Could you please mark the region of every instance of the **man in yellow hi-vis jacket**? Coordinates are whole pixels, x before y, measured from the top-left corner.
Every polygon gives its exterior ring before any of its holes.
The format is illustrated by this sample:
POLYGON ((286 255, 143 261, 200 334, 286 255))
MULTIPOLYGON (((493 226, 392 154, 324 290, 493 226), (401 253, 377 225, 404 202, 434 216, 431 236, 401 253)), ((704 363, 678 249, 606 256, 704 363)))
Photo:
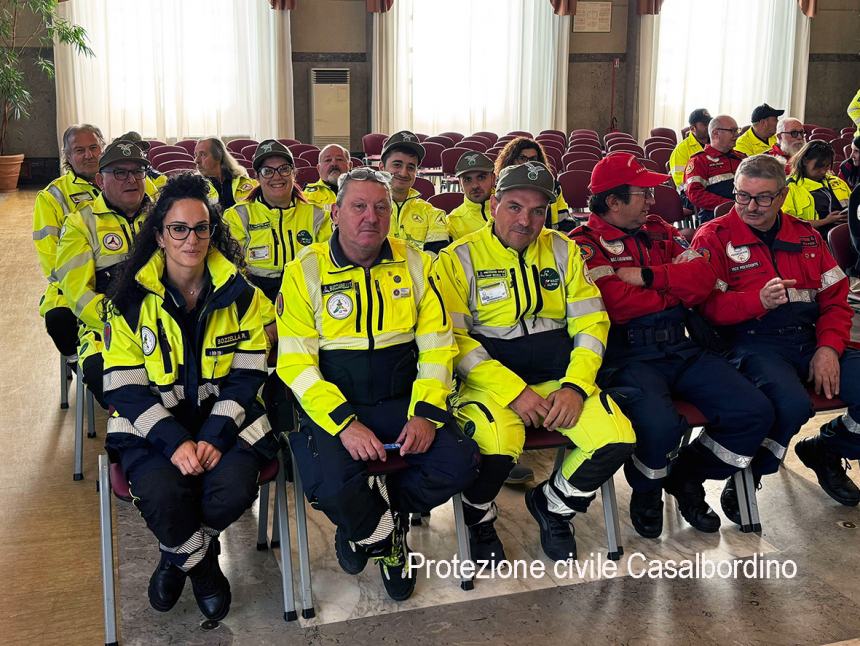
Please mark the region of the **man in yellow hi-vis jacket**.
POLYGON ((429 257, 402 240, 388 236, 392 208, 388 174, 363 167, 340 175, 337 201, 331 212, 336 228, 330 240, 308 246, 285 268, 283 286, 276 302, 279 343, 277 373, 292 390, 301 408, 299 430, 289 438, 311 504, 324 512, 337 527, 335 544, 339 565, 351 575, 362 571, 371 556, 379 563, 386 591, 396 601, 410 597, 416 580, 408 565, 408 548, 405 541, 408 512, 427 512, 469 486, 476 476, 478 458, 476 444, 461 433, 446 407, 452 384, 452 365, 457 349, 429 257), (386 460, 386 450, 397 451, 410 467, 386 477, 368 477, 366 460, 386 460))
POLYGON ((585 512, 597 490, 623 463, 632 452, 635 439, 631 424, 612 400, 594 385, 609 330, 609 319, 599 292, 588 278, 576 244, 558 232, 543 227, 549 202, 555 198, 554 179, 548 168, 536 161, 505 168, 500 174, 493 199, 494 222, 442 250, 435 265, 459 350, 455 366, 461 380, 456 416, 465 433, 477 441, 483 460, 477 481, 462 494, 474 561, 493 561, 506 558, 494 526, 497 514, 494 500, 524 444, 526 427, 544 427, 567 435, 575 445, 560 469, 526 495, 526 505, 539 524, 543 551, 554 560, 576 558, 576 546, 569 522, 576 512, 585 512))

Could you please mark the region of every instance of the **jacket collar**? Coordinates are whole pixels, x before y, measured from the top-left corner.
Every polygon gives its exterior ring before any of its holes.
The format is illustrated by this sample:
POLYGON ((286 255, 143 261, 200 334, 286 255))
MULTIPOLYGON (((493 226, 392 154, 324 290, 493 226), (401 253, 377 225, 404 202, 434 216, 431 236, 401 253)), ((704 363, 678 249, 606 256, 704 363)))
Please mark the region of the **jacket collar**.
MULTIPOLYGON (((732 245, 736 247, 744 245, 764 244, 752 229, 741 218, 734 207, 724 216, 723 223, 729 228, 732 245)), ((780 211, 779 217, 780 227, 775 240, 791 244, 800 244, 802 238, 811 236, 811 228, 793 216, 789 216, 780 211)))
MULTIPOLYGON (((210 277, 212 288, 212 302, 220 304, 223 299, 233 300, 245 281, 238 274, 238 269, 217 249, 211 246, 206 259, 206 269, 210 277)), ((159 296, 164 299, 167 294, 163 282, 166 263, 164 250, 157 250, 136 274, 135 279, 142 288, 159 296)))
POLYGON ((703 152, 707 155, 713 157, 728 157, 738 159, 742 159, 742 156, 734 149, 726 153, 724 153, 715 148, 709 143, 704 147, 703 152))
POLYGON ((130 217, 127 216, 107 201, 104 192, 100 192, 98 196, 93 200, 91 208, 94 215, 103 215, 112 213, 127 220, 133 220, 143 213, 151 201, 148 195, 144 191, 144 197, 138 210, 130 217))
MULTIPOLYGON (((336 228, 329 240, 330 255, 333 262, 338 269, 351 268, 356 266, 352 261, 347 258, 339 241, 339 229, 336 228)), ((391 244, 387 236, 383 241, 379 254, 371 266, 375 266, 383 262, 391 262, 395 260, 394 252, 391 244)), ((399 256, 396 260, 402 260, 399 256)))
POLYGON ((591 213, 586 224, 587 227, 598 234, 603 239, 609 241, 621 240, 630 237, 641 237, 647 244, 649 241, 644 226, 639 228, 635 231, 629 232, 619 228, 607 222, 605 219, 594 213, 591 213))

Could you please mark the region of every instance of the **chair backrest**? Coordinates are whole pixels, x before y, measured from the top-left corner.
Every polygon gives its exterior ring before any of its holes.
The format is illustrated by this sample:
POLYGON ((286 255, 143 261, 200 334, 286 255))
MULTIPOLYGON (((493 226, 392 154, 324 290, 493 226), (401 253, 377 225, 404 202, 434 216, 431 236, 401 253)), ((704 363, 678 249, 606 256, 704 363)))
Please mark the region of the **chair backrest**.
POLYGON ((443 150, 452 146, 445 146, 440 143, 431 141, 429 139, 422 143, 422 145, 425 149, 425 156, 420 165, 421 168, 441 168, 441 155, 443 150))
POLYGON ((837 137, 840 135, 836 131, 830 128, 822 127, 818 127, 813 130, 811 134, 814 135, 818 134, 829 135, 829 138, 832 139, 837 137))
POLYGON ((153 166, 157 168, 161 164, 170 161, 187 161, 193 163, 194 159, 188 153, 172 151, 168 151, 166 152, 157 152, 150 157, 150 161, 153 166))
POLYGON ((380 133, 370 133, 362 137, 362 144, 363 150, 366 156, 380 156, 384 142, 387 139, 388 135, 380 133))
POLYGON ((593 158, 587 159, 576 159, 568 162, 565 168, 566 171, 577 170, 591 172, 596 164, 599 162, 599 159, 593 158))
POLYGON ((435 185, 429 180, 422 177, 416 177, 413 188, 418 191, 423 199, 428 200, 431 196, 435 195, 435 185))
POLYGON ((491 140, 492 145, 493 144, 498 141, 499 137, 497 134, 489 131, 480 131, 473 133, 473 136, 478 136, 485 137, 491 140))
POLYGON ((363 161, 363 160, 360 159, 355 157, 350 157, 351 168, 356 168, 361 167, 365 165, 363 161))
POLYGON ((570 207, 575 208, 586 208, 590 192, 588 186, 591 179, 591 172, 582 170, 569 170, 561 173, 558 177, 558 181, 561 187, 564 198, 570 207))
POLYGON ((152 156, 169 152, 178 153, 182 153, 187 155, 193 158, 193 149, 189 152, 186 148, 181 146, 164 144, 154 148, 150 147, 150 155, 152 156))
POLYGON ((294 163, 296 169, 303 168, 311 166, 310 162, 304 158, 294 157, 294 163))
POLYGON ((429 136, 429 135, 422 133, 414 133, 419 142, 419 143, 423 143, 429 136))
POLYGON ((304 187, 309 184, 319 180, 319 174, 317 168, 313 166, 298 168, 295 173, 295 180, 300 186, 304 187))
POLYGON ((507 133, 507 136, 513 136, 514 138, 519 137, 525 137, 533 139, 533 135, 527 131, 511 131, 507 133))
POLYGON ((664 143, 673 147, 678 144, 677 142, 667 137, 659 136, 653 136, 645 139, 644 146, 646 147, 652 143, 664 143))
POLYGON ((253 145, 249 145, 242 148, 241 155, 247 159, 252 160, 255 152, 256 152, 257 146, 253 145))
POLYGON ((610 142, 617 140, 625 140, 630 141, 636 143, 636 139, 631 134, 618 131, 610 132, 603 136, 604 144, 608 146, 610 142))
POLYGON ((314 149, 306 150, 302 152, 297 155, 301 158, 305 159, 313 166, 317 165, 319 161, 319 156, 321 151, 315 148, 314 149))
POLYGON ((464 134, 457 132, 449 131, 447 132, 441 132, 438 136, 446 137, 452 140, 452 142, 456 144, 458 142, 464 139, 464 134))
POLYGON ((247 138, 239 138, 230 141, 226 144, 226 148, 232 153, 240 152, 243 147, 250 145, 256 145, 260 143, 253 139, 247 138))
POLYGON ((569 149, 575 146, 588 145, 597 148, 598 150, 602 150, 602 145, 599 139, 591 137, 585 136, 576 136, 578 137, 571 138, 568 143, 568 149, 569 149))
POLYGON ((253 168, 252 161, 243 158, 241 159, 237 159, 237 163, 245 169, 248 173, 249 177, 256 179, 256 172, 253 168))
POLYGON ((465 148, 482 153, 486 151, 488 147, 486 143, 480 141, 465 139, 457 143, 456 147, 465 148))
POLYGON ((565 154, 578 153, 586 153, 597 157, 598 159, 603 157, 603 151, 599 147, 589 144, 584 144, 578 143, 570 146, 565 154))
POLYGON ((646 158, 637 158, 637 160, 642 166, 651 171, 659 173, 665 173, 665 168, 650 159, 646 158))
POLYGON ((169 160, 154 165, 157 170, 164 173, 168 173, 172 171, 192 170, 196 170, 196 165, 193 160, 177 159, 169 160))
POLYGON ((453 176, 455 171, 456 164, 462 155, 469 152, 473 152, 471 149, 459 146, 446 149, 441 152, 441 168, 444 175, 449 176, 453 176))
POLYGON ((851 240, 850 229, 848 223, 841 223, 831 229, 828 233, 827 241, 831 252, 838 265, 845 271, 853 270, 857 262, 857 252, 853 245, 851 240))
POLYGON ((277 139, 278 142, 289 148, 290 146, 301 143, 299 140, 295 139, 281 138, 283 139, 277 139))
POLYGON ((720 217, 728 213, 731 209, 733 205, 733 202, 724 202, 716 207, 714 210, 714 217, 720 217))
POLYGON ((549 134, 554 135, 560 136, 565 141, 567 137, 565 133, 559 130, 551 129, 546 129, 538 133, 538 137, 549 134))
POLYGON ((553 133, 545 133, 537 136, 535 140, 539 142, 544 143, 548 142, 559 146, 565 148, 567 143, 567 139, 562 135, 557 134, 553 133))
POLYGON ((299 143, 300 144, 295 144, 289 147, 288 148, 294 157, 299 157, 304 152, 312 150, 319 152, 319 148, 311 144, 307 144, 299 143))
POLYGON ((494 161, 498 156, 502 148, 498 148, 494 147, 489 149, 488 149, 484 154, 494 161))
POLYGON ((842 128, 840 131, 840 135, 849 135, 853 136, 856 131, 856 127, 854 126, 849 126, 842 128))
POLYGON ((669 128, 665 127, 656 127, 651 130, 649 134, 653 137, 656 136, 660 136, 665 137, 671 140, 672 142, 677 143, 677 135, 674 129, 669 128))
POLYGON ((687 137, 690 131, 690 126, 686 126, 682 129, 681 133, 682 139, 687 137))
POLYGON ((579 128, 581 129, 573 129, 571 132, 571 136, 579 134, 583 134, 592 135, 595 137, 599 137, 598 132, 592 129, 585 129, 579 128))
POLYGON ((683 209, 680 197, 674 188, 664 185, 655 186, 655 203, 651 211, 659 215, 670 224, 684 219, 683 209))
POLYGON ((443 210, 448 213, 463 204, 465 197, 463 193, 459 192, 443 192, 430 196, 427 201, 435 207, 443 210))
POLYGON ((442 145, 446 148, 454 147, 455 143, 453 139, 447 136, 441 135, 433 136, 427 138, 422 144, 431 143, 437 143, 442 145))
POLYGON ((182 139, 184 140, 177 141, 175 145, 182 148, 191 155, 193 156, 197 143, 197 139, 182 139))
POLYGON ((808 124, 803 124, 803 128, 806 133, 807 137, 809 137, 815 129, 820 128, 820 126, 816 124, 812 124, 810 123, 808 124))
POLYGON ((659 166, 659 172, 665 172, 666 166, 673 150, 665 148, 655 148, 649 150, 645 155, 659 166))
POLYGON ((645 152, 638 144, 625 141, 617 142, 619 141, 614 141, 608 145, 607 155, 619 152, 627 152, 635 154, 638 157, 645 157, 645 152))
POLYGON ((495 138, 491 138, 487 136, 479 134, 473 134, 468 137, 464 140, 480 142, 485 144, 488 149, 492 147, 498 139, 495 138))

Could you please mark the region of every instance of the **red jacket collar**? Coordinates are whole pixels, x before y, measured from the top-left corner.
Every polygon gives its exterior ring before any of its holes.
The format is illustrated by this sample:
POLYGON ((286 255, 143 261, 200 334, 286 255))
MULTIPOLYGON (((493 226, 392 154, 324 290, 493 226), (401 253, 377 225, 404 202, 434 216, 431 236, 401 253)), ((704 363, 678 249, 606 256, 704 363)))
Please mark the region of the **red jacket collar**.
MULTIPOLYGON (((761 240, 755 233, 741 218, 734 207, 721 219, 730 232, 730 238, 734 246, 757 244, 762 244, 761 240)), ((798 244, 802 238, 812 236, 813 229, 794 217, 781 212, 779 217, 781 223, 776 239, 781 241, 798 244)))
POLYGON ((708 144, 703 150, 703 153, 709 156, 714 157, 729 157, 737 159, 742 159, 744 155, 738 151, 734 149, 726 153, 722 152, 708 144))
POLYGON ((652 216, 649 215, 645 225, 633 232, 627 232, 606 222, 606 220, 596 214, 591 213, 586 223, 586 227, 595 232, 603 239, 609 241, 620 240, 629 237, 634 237, 637 235, 647 236, 646 228, 652 216))

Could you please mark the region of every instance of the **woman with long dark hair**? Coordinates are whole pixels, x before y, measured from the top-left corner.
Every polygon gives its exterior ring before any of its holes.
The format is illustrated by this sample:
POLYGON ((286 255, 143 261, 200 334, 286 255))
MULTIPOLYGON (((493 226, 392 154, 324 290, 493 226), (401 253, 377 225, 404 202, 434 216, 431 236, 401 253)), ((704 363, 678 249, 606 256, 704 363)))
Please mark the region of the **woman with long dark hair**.
POLYGON ((106 447, 112 459, 120 463, 137 507, 159 542, 161 558, 149 582, 149 600, 155 610, 169 611, 179 599, 188 576, 199 607, 208 620, 221 620, 229 610, 231 599, 229 583, 218 565, 219 533, 242 515, 256 497, 259 469, 276 454, 277 446, 257 393, 266 378, 266 341, 260 315, 261 294, 246 282, 237 266, 242 264, 242 250, 230 236, 217 208, 207 203, 208 182, 198 174, 178 174, 167 182, 136 237, 133 253, 107 294, 110 302, 105 311, 104 368, 105 399, 115 412, 109 420, 106 447))
POLYGON ((844 181, 831 172, 834 156, 833 148, 828 142, 815 140, 805 144, 789 161, 791 170, 787 184, 789 191, 782 210, 801 219, 805 219, 825 237, 829 229, 847 220, 847 215, 844 210, 848 204, 850 189, 844 181))

